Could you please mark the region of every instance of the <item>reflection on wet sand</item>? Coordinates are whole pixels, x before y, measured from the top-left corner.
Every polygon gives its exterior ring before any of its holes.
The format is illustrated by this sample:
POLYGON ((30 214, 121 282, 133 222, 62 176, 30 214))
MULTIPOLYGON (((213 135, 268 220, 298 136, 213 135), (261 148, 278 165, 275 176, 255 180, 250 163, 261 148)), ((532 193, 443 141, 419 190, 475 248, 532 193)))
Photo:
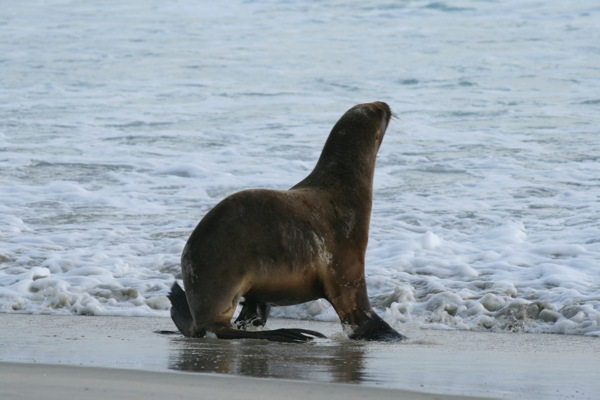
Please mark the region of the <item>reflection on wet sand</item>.
POLYGON ((359 383, 364 381, 365 359, 365 344, 358 342, 315 343, 303 344, 285 344, 254 340, 236 341, 227 341, 209 338, 199 339, 173 338, 170 342, 169 369, 209 373, 218 373, 259 377, 264 377, 344 383, 359 383))

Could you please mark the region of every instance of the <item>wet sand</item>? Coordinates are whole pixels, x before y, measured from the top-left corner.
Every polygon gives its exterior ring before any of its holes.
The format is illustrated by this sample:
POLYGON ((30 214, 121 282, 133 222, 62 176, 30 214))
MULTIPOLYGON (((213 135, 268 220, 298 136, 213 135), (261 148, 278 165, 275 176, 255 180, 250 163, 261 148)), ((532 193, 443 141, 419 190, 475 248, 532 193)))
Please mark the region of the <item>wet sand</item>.
POLYGON ((258 398, 301 398, 328 399, 345 398, 446 399, 472 397, 487 398, 556 399, 564 398, 593 399, 600 391, 598 372, 600 353, 600 338, 576 336, 425 330, 407 328, 401 331, 410 337, 408 342, 397 344, 356 342, 345 339, 339 324, 276 319, 269 322, 269 328, 299 327, 321 331, 331 338, 304 344, 283 344, 252 340, 187 339, 177 335, 158 334, 159 330, 174 330, 169 318, 57 316, 0 314, 0 399, 75 398, 84 393, 87 399, 124 398, 196 398, 200 397, 239 398, 249 393, 258 398))

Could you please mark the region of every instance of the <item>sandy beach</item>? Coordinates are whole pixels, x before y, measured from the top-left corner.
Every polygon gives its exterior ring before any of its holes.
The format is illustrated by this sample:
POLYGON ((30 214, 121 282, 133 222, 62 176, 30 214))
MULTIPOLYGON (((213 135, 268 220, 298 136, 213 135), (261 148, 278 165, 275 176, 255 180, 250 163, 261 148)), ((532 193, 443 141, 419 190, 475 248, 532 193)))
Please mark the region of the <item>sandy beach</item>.
POLYGON ((404 331, 410 338, 409 342, 398 344, 353 342, 345 339, 338 324, 278 319, 269 322, 270 328, 299 326, 324 332, 330 338, 305 344, 283 344, 252 340, 224 341, 212 338, 187 339, 177 335, 160 334, 156 331, 174 329, 168 318, 136 318, 0 314, 0 399, 53 399, 76 398, 85 394, 87 399, 126 398, 190 398, 207 397, 221 399, 238 398, 248 394, 267 399, 278 398, 285 392, 285 398, 346 399, 364 398, 427 399, 480 398, 558 399, 562 398, 593 399, 600 390, 597 377, 600 341, 597 337, 409 329, 404 331))
MULTIPOLYGON (((600 399, 600 156, 600 9, 598 0, 560 1, 277 1, 144 0, 112 1, 30 0, 2 2, 0 54, 2 77, 0 117, 0 400, 78 399, 328 399, 600 399), (158 331, 173 330, 168 295, 174 282, 182 280, 181 256, 196 225, 215 205, 234 193, 251 188, 286 190, 300 182, 315 169, 332 127, 352 105, 384 100, 395 113, 376 157, 372 206, 341 212, 368 184, 331 197, 333 213, 316 206, 310 208, 343 235, 302 235, 330 266, 347 264, 352 257, 328 257, 345 235, 352 250, 366 238, 349 239, 371 209, 364 271, 370 305, 410 340, 398 344, 348 341, 327 299, 273 309, 268 328, 293 327, 322 331, 328 337, 303 344, 283 344, 252 340, 191 339, 158 331), (324 237, 341 238, 334 246, 323 246, 324 237)), ((248 243, 235 227, 216 245, 225 256, 248 243)), ((273 242, 273 247, 304 226, 289 215, 290 227, 273 242)), ((296 266, 296 259, 278 249, 278 264, 296 266)), ((371 176, 349 162, 342 175, 371 176)), ((369 147, 346 136, 340 149, 369 147)), ((332 158, 356 160, 344 150, 332 158)))

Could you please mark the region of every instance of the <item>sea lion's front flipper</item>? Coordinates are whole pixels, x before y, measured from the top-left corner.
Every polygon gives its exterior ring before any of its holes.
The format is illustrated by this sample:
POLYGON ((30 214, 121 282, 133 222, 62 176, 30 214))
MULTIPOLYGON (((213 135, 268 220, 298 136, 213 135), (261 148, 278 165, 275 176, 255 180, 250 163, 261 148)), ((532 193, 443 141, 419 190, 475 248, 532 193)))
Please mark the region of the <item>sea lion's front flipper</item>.
POLYGON ((349 337, 356 340, 377 341, 400 341, 405 340, 408 338, 395 330, 375 313, 372 309, 369 315, 369 319, 361 325, 355 328, 353 332, 349 337))

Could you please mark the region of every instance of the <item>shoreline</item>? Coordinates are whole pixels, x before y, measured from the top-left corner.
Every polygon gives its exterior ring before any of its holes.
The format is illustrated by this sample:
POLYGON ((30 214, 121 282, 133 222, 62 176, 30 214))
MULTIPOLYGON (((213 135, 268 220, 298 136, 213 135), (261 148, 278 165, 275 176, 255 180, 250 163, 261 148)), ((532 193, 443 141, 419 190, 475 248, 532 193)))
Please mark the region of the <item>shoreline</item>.
POLYGON ((423 330, 404 327, 400 330, 411 339, 402 343, 359 342, 348 340, 337 323, 275 319, 269 321, 269 328, 298 327, 320 331, 330 338, 303 344, 284 344, 255 340, 224 341, 215 338, 191 339, 176 335, 158 335, 157 331, 175 329, 170 319, 157 317, 114 317, 0 314, 0 371, 0 398, 34 399, 49 391, 71 395, 84 387, 100 389, 107 379, 120 382, 111 386, 110 396, 118 398, 145 388, 147 382, 163 382, 164 389, 156 388, 152 392, 166 395, 169 389, 186 398, 214 384, 217 398, 232 398, 247 390, 245 386, 256 383, 257 394, 267 398, 273 393, 283 392, 300 395, 308 390, 321 393, 314 398, 334 398, 338 395, 351 399, 365 396, 383 398, 392 393, 395 398, 409 399, 498 398, 545 399, 559 398, 592 399, 600 390, 600 384, 597 380, 597 361, 600 356, 600 339, 593 337, 537 334, 423 330), (13 384, 24 374, 29 377, 28 384, 13 384))
POLYGON ((86 400, 125 399, 135 398, 154 399, 182 398, 187 399, 208 398, 217 399, 239 399, 249 395, 266 400, 279 400, 284 392, 286 399, 306 399, 308 395, 312 399, 343 400, 360 400, 368 398, 398 400, 432 400, 436 399, 451 400, 467 399, 476 400, 485 398, 444 395, 404 390, 315 382, 310 382, 276 379, 261 379, 227 375, 180 372, 164 372, 81 366, 73 366, 44 364, 0 363, 1 377, 0 397, 4 399, 29 399, 62 400, 66 398, 81 398, 85 396, 86 400))

